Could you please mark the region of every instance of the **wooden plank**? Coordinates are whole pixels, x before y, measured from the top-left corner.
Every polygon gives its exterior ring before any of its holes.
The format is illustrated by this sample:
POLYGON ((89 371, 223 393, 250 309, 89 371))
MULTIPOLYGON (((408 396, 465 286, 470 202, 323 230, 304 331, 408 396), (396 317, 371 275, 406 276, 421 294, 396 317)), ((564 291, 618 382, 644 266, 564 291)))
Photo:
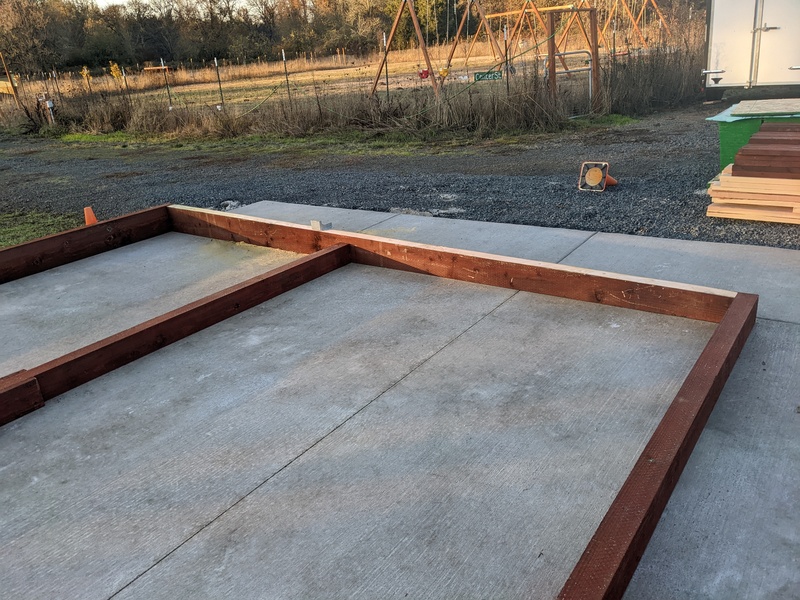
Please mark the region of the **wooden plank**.
POLYGON ((0 426, 44 406, 44 400, 42 396, 36 379, 26 371, 22 370, 0 378, 0 426))
POLYGON ((800 172, 794 169, 788 170, 781 168, 737 166, 735 164, 733 174, 738 177, 747 177, 770 178, 782 179, 787 181, 800 179, 800 172))
POLYGON ((297 252, 307 252, 335 244, 350 244, 353 248, 353 261, 369 265, 404 270, 475 283, 562 297, 583 301, 714 322, 722 318, 733 296, 728 292, 644 278, 630 277, 554 264, 439 247, 338 231, 312 231, 308 228, 269 220, 178 206, 170 206, 170 213, 176 228, 184 232, 269 246, 297 252))
POLYGON ((743 100, 733 107, 731 115, 736 116, 757 117, 775 115, 794 115, 800 113, 800 98, 773 98, 775 99, 751 100, 743 100))
POLYGON ((719 185, 721 189, 736 191, 752 191, 760 193, 774 193, 794 195, 800 194, 800 183, 794 180, 764 177, 738 177, 724 172, 720 174, 719 185))
POLYGON ((167 232, 171 229, 168 210, 164 205, 139 212, 49 236, 30 242, 0 250, 0 283, 11 281, 92 256, 110 250, 157 236, 167 232))
POLYGON ((675 397, 608 511, 558 597, 563 600, 608 600, 621 598, 640 560, 671 494, 746 341, 755 323, 758 297, 750 294, 738 294, 675 397))
POLYGON ((800 123, 792 122, 785 122, 771 121, 769 122, 764 122, 761 126, 759 131, 764 132, 800 132, 800 123))
POLYGON ((779 144, 800 145, 800 128, 795 131, 766 131, 762 129, 751 136, 748 145, 752 144, 756 145, 765 144, 779 144))
POLYGON ((707 207, 706 215, 710 217, 716 217, 769 222, 793 224, 800 224, 800 211, 796 211, 791 208, 780 207, 749 206, 738 204, 731 204, 713 203, 707 207))
POLYGON ((743 155, 765 155, 785 157, 795 157, 800 156, 800 146, 787 144, 748 144, 739 149, 736 156, 743 155))
POLYGON ((335 245, 206 297, 32 369, 27 372, 37 380, 45 401, 93 379, 279 295, 351 262, 350 248, 345 245, 335 245))
POLYGON ((240 215, 174 205, 170 205, 168 209, 174 231, 194 235, 227 241, 240 242, 269 247, 305 254, 317 251, 332 244, 322 242, 322 232, 313 230, 308 226, 296 225, 292 226, 276 221, 244 217, 240 215))
POLYGON ((744 204, 753 205, 776 206, 800 207, 800 195, 762 194, 754 192, 741 192, 722 190, 717 186, 712 185, 708 192, 712 202, 726 204, 744 204))
POLYGON ((795 170, 800 168, 800 159, 774 156, 770 155, 762 155, 749 154, 745 155, 737 155, 733 170, 734 175, 737 167, 743 167, 747 166, 754 167, 766 167, 790 171, 795 170))

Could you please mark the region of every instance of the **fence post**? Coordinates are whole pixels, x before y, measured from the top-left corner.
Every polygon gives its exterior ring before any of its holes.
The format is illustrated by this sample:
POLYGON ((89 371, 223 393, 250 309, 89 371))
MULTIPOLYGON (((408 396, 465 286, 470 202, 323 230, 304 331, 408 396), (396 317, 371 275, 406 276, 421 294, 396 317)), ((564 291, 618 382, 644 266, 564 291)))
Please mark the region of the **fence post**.
POLYGON ((160 59, 162 69, 164 74, 166 88, 168 93, 169 105, 169 110, 172 110, 173 106, 170 87, 169 85, 167 72, 167 68, 165 65, 163 58, 160 59))
POLYGON ((224 101, 223 92, 221 84, 221 80, 218 63, 217 57, 214 57, 214 61, 219 90, 221 104, 221 107, 224 107, 224 101))

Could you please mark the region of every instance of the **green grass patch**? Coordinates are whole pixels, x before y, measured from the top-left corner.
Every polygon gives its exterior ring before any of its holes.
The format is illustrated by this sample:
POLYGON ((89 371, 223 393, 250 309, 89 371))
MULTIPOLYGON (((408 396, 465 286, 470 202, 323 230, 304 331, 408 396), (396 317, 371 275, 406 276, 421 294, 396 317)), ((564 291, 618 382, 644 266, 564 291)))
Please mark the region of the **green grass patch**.
POLYGON ((42 212, 18 212, 4 213, 0 214, 0 248, 18 244, 56 233, 75 228, 83 224, 82 215, 72 214, 57 214, 42 212))
POLYGON ((116 131, 111 133, 103 134, 77 133, 69 133, 58 136, 61 141, 69 143, 104 143, 119 144, 129 142, 135 139, 129 134, 122 131, 116 131))
POLYGON ((578 118, 571 121, 572 125, 578 128, 609 127, 622 126, 629 125, 637 122, 639 120, 629 116, 617 114, 607 114, 598 116, 578 118))

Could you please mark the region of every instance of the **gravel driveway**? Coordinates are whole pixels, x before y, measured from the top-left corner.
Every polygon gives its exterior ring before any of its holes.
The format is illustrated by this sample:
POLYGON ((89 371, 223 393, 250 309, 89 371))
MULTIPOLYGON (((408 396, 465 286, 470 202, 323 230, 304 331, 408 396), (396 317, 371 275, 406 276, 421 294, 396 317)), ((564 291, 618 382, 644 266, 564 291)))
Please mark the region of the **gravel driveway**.
POLYGON ((627 125, 584 130, 555 135, 530 136, 514 143, 478 142, 468 147, 445 147, 397 156, 388 151, 310 151, 301 144, 291 144, 283 151, 260 148, 256 143, 179 143, 151 145, 95 143, 66 143, 45 139, 0 137, 0 211, 37 210, 80 213, 83 207, 91 204, 101 220, 165 202, 215 208, 266 200, 469 219, 673 238, 749 244, 800 249, 799 226, 706 218, 706 183, 719 172, 717 125, 704 119, 725 109, 719 104, 658 113, 627 125), (607 161, 619 185, 602 193, 577 191, 576 186, 580 163, 587 160, 607 161))

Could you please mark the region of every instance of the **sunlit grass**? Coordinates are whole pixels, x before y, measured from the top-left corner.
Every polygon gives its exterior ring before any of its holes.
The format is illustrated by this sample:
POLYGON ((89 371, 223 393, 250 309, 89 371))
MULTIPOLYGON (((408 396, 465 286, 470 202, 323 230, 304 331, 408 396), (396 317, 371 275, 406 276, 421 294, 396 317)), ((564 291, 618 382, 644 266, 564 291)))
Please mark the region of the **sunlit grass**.
POLYGON ((67 230, 83 225, 83 216, 76 214, 58 214, 34 211, 30 212, 17 211, 9 213, 0 214, 0 247, 8 247, 67 230))

